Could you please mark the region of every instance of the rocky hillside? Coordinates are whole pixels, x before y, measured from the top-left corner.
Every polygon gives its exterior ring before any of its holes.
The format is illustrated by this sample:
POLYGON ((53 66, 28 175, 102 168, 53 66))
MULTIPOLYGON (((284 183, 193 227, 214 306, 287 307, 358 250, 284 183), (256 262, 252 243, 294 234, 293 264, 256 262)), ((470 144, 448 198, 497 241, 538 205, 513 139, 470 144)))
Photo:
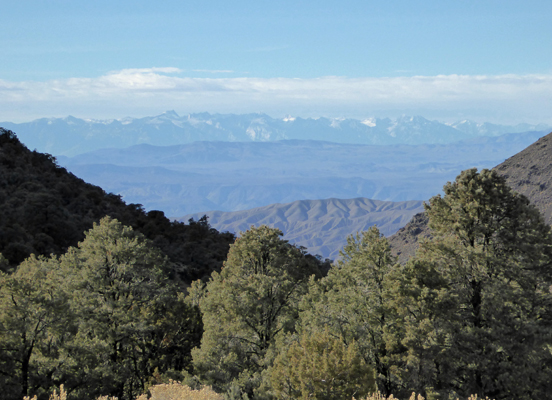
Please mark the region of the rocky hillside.
POLYGON ((424 238, 427 238, 431 236, 430 230, 428 226, 428 219, 425 213, 422 212, 415 215, 408 223, 389 238, 389 242, 392 248, 393 253, 397 256, 400 263, 405 263, 413 255, 414 255, 418 246, 418 241, 424 238))
POLYGON ((532 145, 499 165, 495 168, 501 175, 505 177, 509 185, 516 191, 528 197, 535 206, 540 210, 548 224, 552 224, 552 133, 540 139, 532 145))
MULTIPOLYGON (((509 185, 516 191, 528 197, 531 202, 540 210, 548 224, 552 224, 552 132, 495 167, 500 174, 505 177, 509 185)), ((420 239, 430 236, 430 231, 427 225, 427 219, 424 214, 417 214, 410 222, 389 239, 394 252, 399 258, 399 262, 406 262, 416 251, 420 239)))
MULTIPOLYGON (((320 255, 325 258, 337 259, 340 251, 346 243, 347 236, 356 232, 368 230, 372 225, 377 225, 382 234, 389 235, 395 232, 401 227, 415 214, 423 210, 422 201, 412 201, 396 202, 372 200, 364 198, 349 199, 302 200, 284 204, 277 204, 241 211, 231 212, 213 211, 205 213, 213 227, 221 231, 229 231, 235 233, 249 229, 251 225, 258 226, 264 224, 278 228, 284 233, 285 239, 293 243, 306 247, 310 253, 320 255)), ((191 217, 196 219, 200 218, 202 214, 192 214, 179 219, 186 222, 191 217)))

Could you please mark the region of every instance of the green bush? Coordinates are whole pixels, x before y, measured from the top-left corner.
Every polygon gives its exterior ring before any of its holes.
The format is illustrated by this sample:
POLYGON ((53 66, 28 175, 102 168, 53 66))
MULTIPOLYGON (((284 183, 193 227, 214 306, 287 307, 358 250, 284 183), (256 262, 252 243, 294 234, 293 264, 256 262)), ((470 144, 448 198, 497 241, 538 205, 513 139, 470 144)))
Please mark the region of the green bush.
POLYGON ((355 395, 361 396, 375 391, 376 387, 373 369, 365 363, 355 342, 348 345, 345 344, 342 337, 333 337, 327 329, 323 331, 310 334, 303 334, 300 341, 292 343, 290 347, 276 358, 271 373, 271 384, 278 399, 290 399, 343 400, 351 399, 355 395))

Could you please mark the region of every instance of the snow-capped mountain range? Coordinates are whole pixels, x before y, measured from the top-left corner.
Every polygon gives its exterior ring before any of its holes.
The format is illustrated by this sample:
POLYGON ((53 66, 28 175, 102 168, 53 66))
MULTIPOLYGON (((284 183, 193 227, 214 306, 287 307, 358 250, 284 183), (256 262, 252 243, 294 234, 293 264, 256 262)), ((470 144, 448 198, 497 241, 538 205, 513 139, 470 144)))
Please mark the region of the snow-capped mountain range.
POLYGON ((160 115, 141 118, 127 118, 112 120, 86 120, 73 117, 59 118, 44 118, 25 123, 0 122, 0 126, 15 131, 22 142, 30 148, 56 155, 70 156, 106 147, 121 148, 139 144, 168 145, 186 144, 198 141, 217 141, 234 142, 271 141, 291 139, 308 140, 319 140, 340 143, 380 145, 405 144, 447 144, 479 136, 496 136, 511 133, 548 130, 550 126, 522 124, 514 126, 497 125, 488 123, 479 124, 471 121, 465 121, 449 124, 429 120, 419 116, 411 117, 404 116, 396 119, 382 118, 353 119, 305 118, 293 117, 273 118, 265 114, 216 114, 202 113, 179 116, 175 111, 168 111, 160 115))

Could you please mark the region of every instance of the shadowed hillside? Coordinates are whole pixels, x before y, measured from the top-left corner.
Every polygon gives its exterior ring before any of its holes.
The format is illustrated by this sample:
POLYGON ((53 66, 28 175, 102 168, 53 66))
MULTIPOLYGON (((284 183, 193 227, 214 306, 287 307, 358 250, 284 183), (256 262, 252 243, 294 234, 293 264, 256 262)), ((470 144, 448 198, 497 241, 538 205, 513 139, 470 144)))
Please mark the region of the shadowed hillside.
POLYGON ((92 228, 93 223, 108 215, 139 231, 154 242, 172 261, 173 269, 185 282, 209 276, 212 271, 220 269, 229 249, 229 244, 234 241, 234 234, 220 233, 209 226, 206 220, 196 221, 189 224, 172 222, 160 211, 145 212, 140 204, 125 204, 118 195, 107 193, 99 187, 87 183, 57 165, 54 157, 27 149, 18 139, 14 133, 0 128, 0 251, 12 267, 20 263, 32 253, 44 255, 61 254, 84 239, 84 232, 92 228))
MULTIPOLYGON (((538 140, 533 144, 495 167, 499 174, 505 177, 508 184, 515 191, 526 196, 540 211, 543 215, 547 224, 552 224, 552 132, 538 140)), ((404 263, 414 254, 418 246, 418 240, 430 236, 427 217, 422 213, 415 216, 406 226, 402 228, 394 235, 389 238, 390 243, 400 262, 404 263)))

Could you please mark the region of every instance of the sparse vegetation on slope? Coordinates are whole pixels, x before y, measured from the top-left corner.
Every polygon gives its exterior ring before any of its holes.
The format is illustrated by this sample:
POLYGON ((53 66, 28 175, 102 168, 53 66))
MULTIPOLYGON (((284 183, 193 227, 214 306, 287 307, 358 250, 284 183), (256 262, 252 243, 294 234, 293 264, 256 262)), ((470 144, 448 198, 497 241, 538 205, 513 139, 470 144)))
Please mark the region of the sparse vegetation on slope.
MULTIPOLYGON (((526 196, 535 207, 543 214, 545 222, 550 225, 552 220, 552 134, 550 133, 494 168, 499 174, 505 178, 508 185, 515 191, 526 196)), ((409 223, 390 238, 394 254, 398 255, 400 263, 405 263, 410 257, 414 255, 419 245, 420 239, 429 238, 431 234, 428 224, 427 216, 420 214, 413 217, 409 223)))
POLYGON ((495 168, 498 173, 505 178, 507 183, 513 190, 526 196, 540 210, 548 224, 552 224, 552 134, 550 134, 535 142, 535 143, 502 163, 495 168))

